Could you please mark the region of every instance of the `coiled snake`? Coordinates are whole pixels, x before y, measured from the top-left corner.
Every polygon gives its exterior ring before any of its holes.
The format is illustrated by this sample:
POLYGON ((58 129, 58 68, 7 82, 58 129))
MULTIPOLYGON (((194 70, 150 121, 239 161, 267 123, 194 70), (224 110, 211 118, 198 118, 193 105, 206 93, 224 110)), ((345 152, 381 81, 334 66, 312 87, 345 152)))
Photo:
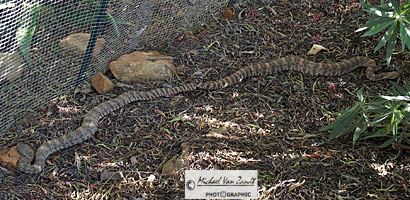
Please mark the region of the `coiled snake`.
POLYGON ((102 103, 90 110, 84 117, 81 126, 65 135, 48 141, 44 143, 34 152, 28 145, 21 143, 17 144, 17 150, 24 156, 19 161, 18 166, 19 170, 25 173, 32 174, 36 174, 41 172, 45 165, 45 161, 47 157, 57 151, 80 143, 90 138, 96 132, 99 120, 109 113, 129 104, 136 101, 151 100, 157 98, 200 89, 207 90, 217 90, 240 82, 247 77, 267 75, 286 70, 295 70, 307 74, 329 76, 338 76, 349 72, 359 67, 363 66, 367 67, 366 72, 367 78, 374 81, 384 79, 395 79, 399 77, 399 72, 390 72, 374 74, 376 64, 374 60, 364 57, 356 57, 331 64, 312 62, 300 57, 294 56, 289 56, 275 60, 245 67, 228 76, 217 81, 194 84, 185 84, 181 86, 173 88, 161 88, 143 92, 132 91, 126 92, 111 100, 102 103), (33 164, 31 163, 35 155, 35 160, 33 164))

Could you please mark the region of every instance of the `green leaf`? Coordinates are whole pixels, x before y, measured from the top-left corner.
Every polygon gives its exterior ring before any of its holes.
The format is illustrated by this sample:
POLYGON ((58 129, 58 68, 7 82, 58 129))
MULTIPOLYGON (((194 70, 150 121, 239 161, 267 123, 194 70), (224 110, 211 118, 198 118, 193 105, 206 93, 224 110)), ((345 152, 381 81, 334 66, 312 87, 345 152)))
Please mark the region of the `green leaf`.
POLYGON ((386 31, 382 38, 374 50, 374 52, 375 52, 386 44, 388 40, 387 39, 389 35, 388 31, 386 31))
POLYGON ((405 27, 406 28, 403 21, 400 21, 400 33, 401 43, 402 51, 404 51, 406 44, 406 40, 409 40, 408 35, 406 33, 405 27))
POLYGON ((177 121, 179 121, 183 118, 180 116, 176 117, 173 118, 173 119, 169 121, 171 123, 177 121))
MULTIPOLYGON (((404 116, 405 111, 400 109, 399 108, 401 108, 402 102, 399 103, 400 107, 399 106, 397 110, 396 112, 396 116, 397 116, 395 121, 393 122, 398 126, 402 120, 404 119, 405 115, 404 116)), ((400 127, 396 127, 398 128, 400 127)))
POLYGON ((373 15, 379 16, 382 17, 392 17, 390 18, 394 17, 394 13, 389 10, 384 10, 377 8, 371 8, 369 9, 365 9, 364 11, 373 15))
POLYGON ((360 138, 363 140, 364 140, 372 138, 388 137, 390 136, 385 135, 386 129, 386 127, 382 127, 384 128, 380 128, 375 132, 377 133, 373 133, 363 134, 364 135, 360 138))
POLYGON ((36 3, 32 5, 26 5, 31 7, 27 8, 30 9, 29 21, 28 25, 23 23, 17 30, 16 33, 16 37, 20 51, 23 57, 29 66, 32 66, 30 58, 30 51, 32 39, 39 19, 41 8, 39 3, 36 3))
POLYGON ((375 134, 377 135, 381 135, 386 136, 386 133, 388 133, 388 129, 387 131, 388 127, 384 126, 386 127, 379 128, 376 132, 375 134))
POLYGON ((377 117, 372 121, 369 123, 371 126, 375 126, 376 125, 380 122, 388 118, 392 112, 390 111, 388 112, 383 114, 377 117))
POLYGON ((364 102, 364 98, 362 92, 363 94, 363 89, 361 88, 357 93, 357 95, 359 99, 360 102, 364 102))
POLYGON ((399 15, 400 13, 400 7, 395 0, 389 0, 389 1, 388 5, 393 8, 396 14, 399 15))
POLYGON ((401 16, 408 14, 406 13, 410 11, 410 8, 405 8, 407 9, 402 10, 400 14, 403 15, 401 16))
POLYGON ((322 128, 321 131, 325 131, 327 130, 334 129, 340 121, 344 119, 349 113, 353 112, 357 109, 359 108, 359 103, 356 103, 353 107, 347 110, 343 111, 341 116, 340 116, 332 123, 322 128))
POLYGON ((396 135, 394 136, 390 139, 384 142, 382 145, 378 146, 380 148, 384 148, 391 145, 391 144, 400 136, 396 135))
POLYGON ((355 131, 353 137, 353 145, 355 145, 358 139, 359 139, 361 134, 367 129, 368 125, 364 117, 361 117, 354 126, 356 126, 355 131))
POLYGON ((402 95, 404 96, 408 96, 410 95, 410 91, 407 91, 396 83, 396 82, 391 81, 391 83, 396 90, 402 95))
POLYGON ((388 21, 380 24, 371 29, 364 34, 363 33, 362 37, 369 36, 376 34, 380 32, 395 22, 393 19, 392 21, 388 21))
POLYGON ((372 102, 367 105, 366 110, 369 112, 377 113, 381 114, 379 113, 384 113, 388 112, 387 106, 383 105, 386 100, 381 98, 376 101, 372 102))
POLYGON ((398 27, 397 23, 393 23, 395 24, 391 27, 393 30, 392 34, 388 40, 386 51, 387 66, 388 65, 390 65, 390 63, 393 52, 394 51, 397 39, 398 30, 397 25, 398 27))
POLYGON ((361 3, 360 5, 365 8, 370 9, 374 9, 386 12, 392 11, 391 10, 388 6, 384 5, 372 5, 364 3, 361 3))
POLYGON ((375 109, 367 110, 368 112, 372 112, 376 114, 383 114, 389 111, 388 110, 385 106, 383 109, 375 109))
POLYGON ((393 37, 397 37, 398 27, 397 29, 398 24, 396 23, 395 23, 388 29, 387 33, 388 31, 387 41, 393 40, 392 39, 393 37))
POLYGON ((410 85, 406 82, 404 82, 404 86, 409 93, 410 95, 410 85))
POLYGON ((113 26, 114 30, 116 34, 116 37, 119 38, 120 36, 121 35, 119 30, 118 27, 117 23, 114 17, 107 11, 106 10, 106 14, 109 20, 113 26))
POLYGON ((408 96, 383 96, 385 95, 381 96, 381 98, 392 101, 410 101, 410 97, 408 96))
POLYGON ((173 134, 172 133, 169 129, 164 128, 160 129, 164 131, 169 135, 173 134))
MULTIPOLYGON (((402 25, 404 33, 402 34, 406 35, 405 43, 406 43, 408 49, 410 50, 410 25, 406 23, 402 23, 404 24, 402 25)), ((403 38, 402 39, 403 41, 403 38)))
POLYGON ((410 104, 406 104, 403 109, 404 113, 406 120, 405 118, 405 123, 408 123, 410 120, 410 104))
POLYGON ((390 21, 394 21, 394 19, 387 17, 374 17, 374 18, 367 21, 366 24, 365 24, 360 28, 355 31, 355 32, 359 32, 364 30, 369 29, 379 24, 384 23, 390 21))
POLYGON ((390 123, 388 127, 390 127, 390 130, 388 129, 387 128, 388 132, 389 134, 390 132, 391 131, 393 135, 397 135, 397 119, 401 118, 400 117, 400 114, 395 111, 392 114, 391 122, 390 123))
POLYGON ((410 4, 410 2, 408 1, 404 1, 406 2, 402 3, 401 9, 408 9, 408 8, 410 4))
POLYGON ((338 118, 334 123, 335 123, 335 125, 332 131, 329 136, 329 139, 333 139, 340 136, 341 135, 347 131, 345 130, 349 128, 348 126, 357 116, 360 110, 359 108, 359 104, 356 104, 354 107, 349 110, 343 115, 338 118))

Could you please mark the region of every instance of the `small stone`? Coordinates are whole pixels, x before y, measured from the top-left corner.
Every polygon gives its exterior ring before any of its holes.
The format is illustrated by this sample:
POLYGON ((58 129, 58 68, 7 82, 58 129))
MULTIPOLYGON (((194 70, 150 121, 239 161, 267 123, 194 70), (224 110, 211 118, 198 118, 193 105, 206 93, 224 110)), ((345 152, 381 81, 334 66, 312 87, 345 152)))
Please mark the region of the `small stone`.
POLYGON ((109 91, 113 89, 114 88, 114 84, 106 77, 100 72, 98 73, 92 77, 91 82, 92 85, 95 90, 100 94, 104 94, 109 91))
POLYGON ((14 146, 1 153, 0 154, 0 165, 11 168, 16 168, 19 160, 23 157, 17 150, 16 146, 14 146))
MULTIPOLYGON (((64 52, 68 55, 83 55, 86 51, 91 34, 85 33, 76 33, 68 36, 59 41, 60 48, 64 50, 64 52)), ((98 55, 100 52, 102 48, 106 41, 102 38, 98 38, 95 45, 93 55, 98 55)))
POLYGON ((173 74, 177 70, 173 64, 173 57, 163 55, 156 51, 142 52, 144 51, 136 51, 129 54, 124 55, 115 61, 111 62, 109 67, 111 71, 116 78, 122 82, 131 82, 139 80, 166 80, 172 78, 173 74))
POLYGON ((100 181, 104 181, 109 179, 110 180, 122 180, 124 177, 123 173, 120 171, 121 172, 115 171, 109 171, 111 170, 104 169, 101 175, 100 176, 100 181))

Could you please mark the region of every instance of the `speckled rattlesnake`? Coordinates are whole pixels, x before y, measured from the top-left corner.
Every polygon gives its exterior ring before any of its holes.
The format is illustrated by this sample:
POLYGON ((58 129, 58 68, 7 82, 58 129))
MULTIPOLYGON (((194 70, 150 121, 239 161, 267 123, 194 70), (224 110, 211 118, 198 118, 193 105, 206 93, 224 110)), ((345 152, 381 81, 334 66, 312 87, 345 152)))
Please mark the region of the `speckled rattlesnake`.
POLYGON ((296 56, 289 56, 283 58, 242 68, 231 75, 217 81, 204 83, 192 84, 187 84, 173 88, 161 88, 143 92, 132 91, 124 93, 118 97, 100 104, 92 109, 85 115, 81 126, 75 130, 67 134, 44 143, 39 147, 35 153, 35 163, 31 164, 34 158, 34 152, 28 145, 21 143, 17 144, 17 149, 24 157, 20 159, 18 166, 20 171, 31 174, 36 174, 41 172, 45 165, 46 158, 51 154, 57 151, 80 143, 90 138, 96 131, 99 120, 110 112, 114 111, 132 102, 143 100, 149 100, 160 97, 169 96, 174 94, 192 91, 197 89, 212 90, 217 90, 237 83, 248 77, 273 74, 276 72, 287 70, 295 70, 306 74, 330 76, 336 76, 347 73, 361 66, 367 66, 366 73, 367 78, 371 80, 390 79, 394 79, 399 77, 399 73, 395 72, 390 72, 374 74, 376 63, 371 59, 364 57, 357 57, 331 64, 319 63, 315 63, 296 56))

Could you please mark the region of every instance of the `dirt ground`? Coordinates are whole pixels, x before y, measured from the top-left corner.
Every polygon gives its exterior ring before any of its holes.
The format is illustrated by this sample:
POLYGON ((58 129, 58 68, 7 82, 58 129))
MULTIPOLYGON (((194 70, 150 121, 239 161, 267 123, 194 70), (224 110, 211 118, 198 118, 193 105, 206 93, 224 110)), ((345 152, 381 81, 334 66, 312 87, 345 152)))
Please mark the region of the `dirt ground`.
MULTIPOLYGON (((382 149, 375 147, 381 144, 382 140, 360 140, 356 145, 352 145, 352 134, 328 142, 328 132, 320 132, 321 128, 334 121, 338 111, 351 107, 357 99, 355 94, 358 89, 363 88, 367 97, 375 97, 391 88, 391 83, 386 80, 374 82, 367 79, 363 67, 340 77, 309 76, 298 72, 287 71, 269 76, 248 78, 241 83, 218 91, 196 91, 146 102, 136 102, 109 114, 100 121, 98 130, 92 138, 81 144, 60 151, 49 156, 44 171, 38 175, 28 175, 11 170, 0 173, 0 199, 184 199, 184 169, 224 169, 259 170, 259 199, 409 199, 410 166, 408 152, 400 152, 390 147, 382 149), (164 175, 162 171, 166 161, 181 154, 185 155, 186 164, 171 175, 164 175), (103 178, 106 170, 119 172, 110 179, 103 178), (183 153, 182 147, 191 147, 183 153)), ((107 95, 99 95, 95 92, 85 95, 67 95, 60 98, 53 113, 47 117, 30 117, 31 121, 12 128, 10 136, 0 139, 1 150, 23 141, 36 147, 45 141, 62 135, 78 127, 84 114, 98 104, 129 90, 148 90, 160 87, 177 86, 192 81, 191 75, 199 71, 208 72, 203 81, 217 80, 244 66, 289 55, 297 55, 318 62, 335 62, 355 56, 366 56, 376 60, 381 71, 399 70, 402 75, 398 82, 409 81, 409 53, 394 53, 390 68, 385 65, 384 49, 375 53, 373 51, 381 35, 364 38, 354 31, 366 22, 368 16, 363 13, 357 1, 348 0, 330 1, 312 0, 308 1, 290 0, 258 0, 232 6, 234 15, 228 19, 219 14, 212 21, 182 34, 165 45, 154 49, 173 56, 179 71, 176 79, 167 83, 135 83, 132 88, 118 87, 107 95), (314 43, 328 48, 315 56, 305 56, 314 43)), ((33 116, 45 110, 33 111, 33 116)))

